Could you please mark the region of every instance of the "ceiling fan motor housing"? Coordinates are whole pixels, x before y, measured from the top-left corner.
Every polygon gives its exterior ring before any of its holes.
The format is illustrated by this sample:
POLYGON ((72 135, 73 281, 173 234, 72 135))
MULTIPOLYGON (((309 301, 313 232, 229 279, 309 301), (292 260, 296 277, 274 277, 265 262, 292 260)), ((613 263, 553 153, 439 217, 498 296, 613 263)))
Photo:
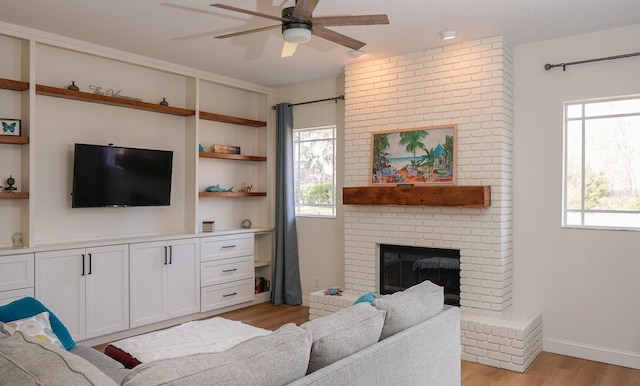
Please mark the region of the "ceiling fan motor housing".
POLYGON ((283 20, 282 25, 282 31, 285 36, 285 40, 295 43, 305 43, 309 41, 313 24, 310 21, 301 19, 294 19, 292 16, 295 7, 287 7, 282 10, 282 16, 283 20), (303 32, 298 38, 296 32, 303 32))

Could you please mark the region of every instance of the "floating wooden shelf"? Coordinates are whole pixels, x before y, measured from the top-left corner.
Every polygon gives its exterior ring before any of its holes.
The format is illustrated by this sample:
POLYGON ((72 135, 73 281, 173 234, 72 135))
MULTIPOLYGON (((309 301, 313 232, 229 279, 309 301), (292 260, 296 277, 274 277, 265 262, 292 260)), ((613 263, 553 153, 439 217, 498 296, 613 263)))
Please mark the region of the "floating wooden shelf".
POLYGON ((490 186, 471 186, 441 185, 437 186, 403 187, 387 186, 347 187, 343 188, 343 204, 348 205, 410 205, 433 206, 451 206, 481 208, 489 207, 491 202, 490 186))
POLYGON ((209 192, 203 191, 199 193, 199 197, 225 197, 229 198, 244 197, 262 197, 266 196, 266 192, 209 192))
POLYGON ((88 102, 116 106, 166 114, 181 116, 195 116, 195 110, 187 109, 144 102, 109 96, 95 94, 84 92, 52 87, 43 85, 36 85, 36 94, 41 95, 88 102))
POLYGON ((207 158, 226 159, 246 161, 266 161, 266 157, 260 156, 255 156, 235 154, 218 153, 212 152, 200 152, 199 155, 200 158, 207 158))
POLYGON ((254 127, 263 127, 267 125, 267 122, 236 117, 219 114, 211 113, 203 111, 199 111, 199 118, 201 119, 220 122, 234 124, 249 126, 254 127))
POLYGON ((0 192, 0 199, 28 199, 29 197, 29 193, 27 192, 10 192, 12 193, 6 192, 0 192))
POLYGON ((24 91, 29 89, 29 84, 28 82, 12 80, 10 79, 0 78, 0 89, 12 90, 19 91, 24 91))
POLYGON ((9 144, 17 144, 21 145, 28 144, 29 142, 29 137, 23 136, 0 136, 0 143, 9 144))

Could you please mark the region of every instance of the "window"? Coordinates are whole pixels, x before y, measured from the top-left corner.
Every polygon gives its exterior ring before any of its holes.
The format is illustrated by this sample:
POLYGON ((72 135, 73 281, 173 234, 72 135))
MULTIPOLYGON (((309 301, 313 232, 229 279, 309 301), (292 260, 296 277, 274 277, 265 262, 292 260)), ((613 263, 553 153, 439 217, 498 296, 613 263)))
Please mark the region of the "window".
MULTIPOLYGON (((640 229, 640 96, 633 97, 565 103, 564 162, 563 226, 598 228, 640 229)), ((542 157, 544 150, 540 148, 542 157)))
POLYGON ((293 134, 294 142, 294 175, 296 207, 296 216, 318 216, 335 217, 336 211, 335 199, 336 195, 336 169, 335 165, 336 141, 336 127, 324 127, 309 129, 296 129, 293 134))

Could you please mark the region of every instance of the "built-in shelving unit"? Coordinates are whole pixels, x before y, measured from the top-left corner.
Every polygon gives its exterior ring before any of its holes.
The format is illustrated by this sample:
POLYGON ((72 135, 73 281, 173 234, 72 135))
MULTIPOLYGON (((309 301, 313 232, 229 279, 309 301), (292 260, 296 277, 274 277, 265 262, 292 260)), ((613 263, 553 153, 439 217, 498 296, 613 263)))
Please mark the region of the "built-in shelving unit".
POLYGON ((222 197, 227 198, 248 197, 262 197, 266 196, 266 192, 208 192, 204 191, 199 193, 199 197, 222 197))
POLYGON ((204 158, 227 159, 231 160, 250 161, 254 161, 263 162, 267 160, 267 158, 263 156, 253 156, 249 155, 231 154, 222 153, 208 152, 200 152, 199 155, 200 158, 204 158))
POLYGON ((42 85, 36 85, 36 94, 67 99, 116 106, 134 109, 186 117, 195 115, 195 110, 181 108, 139 101, 116 97, 96 94, 53 87, 42 85))
POLYGON ((257 268, 270 266, 271 264, 271 262, 269 261, 264 261, 256 260, 254 263, 254 267, 257 268))
POLYGON ((12 90, 17 91, 24 91, 29 89, 29 84, 28 82, 12 80, 10 79, 0 78, 0 89, 12 90))

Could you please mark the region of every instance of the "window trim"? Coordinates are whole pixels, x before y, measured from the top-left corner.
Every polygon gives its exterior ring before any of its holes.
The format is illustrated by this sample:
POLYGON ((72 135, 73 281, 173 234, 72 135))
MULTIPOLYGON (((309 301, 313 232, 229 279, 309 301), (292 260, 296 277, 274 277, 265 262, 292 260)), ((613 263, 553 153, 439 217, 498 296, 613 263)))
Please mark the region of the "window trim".
POLYGON ((590 116, 586 116, 586 105, 593 103, 623 101, 640 98, 640 95, 630 95, 605 98, 598 98, 563 102, 563 143, 562 166, 562 205, 561 228, 567 228, 601 230, 636 231, 640 231, 640 226, 606 225, 585 225, 585 215, 591 213, 614 214, 635 214, 640 216, 640 210, 625 210, 585 209, 585 202, 586 186, 587 182, 585 177, 586 173, 585 151, 586 149, 586 122, 593 119, 635 117, 640 117, 640 110, 636 113, 621 113, 605 115, 590 116), (567 172, 569 154, 568 149, 569 145, 568 134, 568 122, 580 121, 581 147, 581 161, 580 170, 581 176, 580 199, 580 209, 568 209, 568 199, 567 172), (568 115, 569 106, 581 105, 581 115, 577 118, 569 118, 568 115), (580 216, 580 224, 567 224, 568 217, 572 212, 580 216))
MULTIPOLYGON (((332 207, 332 214, 323 215, 321 214, 299 214, 298 211, 300 206, 298 201, 298 197, 295 197, 295 216, 299 217, 318 218, 333 219, 337 218, 337 145, 337 125, 326 125, 328 126, 323 126, 293 129, 293 132, 312 131, 331 129, 333 130, 333 135, 331 138, 323 139, 317 139, 302 141, 305 143, 317 141, 332 141, 332 153, 333 173, 332 177, 333 181, 333 204, 308 204, 308 206, 321 207, 332 207)), ((294 167, 294 191, 297 186, 297 181, 299 181, 299 177, 296 173, 296 169, 294 167)), ((295 144, 300 142, 300 141, 296 141, 294 136, 294 153, 295 151, 295 144)), ((299 160, 299 155, 294 154, 299 160)))

